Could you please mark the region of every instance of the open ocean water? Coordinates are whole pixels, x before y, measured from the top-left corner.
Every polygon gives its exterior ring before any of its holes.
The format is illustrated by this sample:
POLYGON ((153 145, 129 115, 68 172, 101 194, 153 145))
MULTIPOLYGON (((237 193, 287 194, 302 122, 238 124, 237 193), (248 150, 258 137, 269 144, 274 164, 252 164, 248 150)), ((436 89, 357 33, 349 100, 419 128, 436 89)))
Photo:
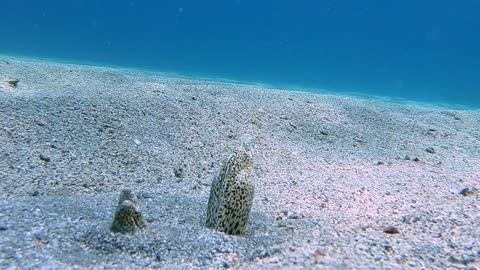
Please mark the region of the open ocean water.
POLYGON ((378 0, 194 0, 81 0, 74 1, 56 0, 2 0, 0 22, 0 53, 5 54, 41 58, 51 58, 62 61, 131 67, 204 77, 227 79, 250 83, 260 83, 276 87, 313 91, 327 90, 344 94, 354 92, 358 94, 379 96, 383 98, 403 99, 435 104, 442 103, 476 108, 480 108, 480 0, 406 0, 400 1, 378 0))

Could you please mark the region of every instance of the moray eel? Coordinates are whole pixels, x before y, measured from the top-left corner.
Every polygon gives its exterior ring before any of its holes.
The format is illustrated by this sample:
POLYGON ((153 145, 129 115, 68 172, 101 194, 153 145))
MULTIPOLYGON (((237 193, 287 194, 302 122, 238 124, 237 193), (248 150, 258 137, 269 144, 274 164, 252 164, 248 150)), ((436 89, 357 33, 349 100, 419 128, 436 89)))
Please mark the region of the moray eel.
POLYGON ((251 208, 254 194, 253 171, 253 157, 249 148, 242 146, 234 151, 225 161, 221 169, 212 182, 207 212, 207 227, 232 235, 244 235, 251 208))
POLYGON ((136 202, 134 194, 129 190, 123 190, 120 194, 118 204, 116 210, 114 219, 111 225, 110 230, 114 232, 127 233, 133 233, 138 230, 142 230, 146 228, 146 224, 143 218, 139 207, 136 202))

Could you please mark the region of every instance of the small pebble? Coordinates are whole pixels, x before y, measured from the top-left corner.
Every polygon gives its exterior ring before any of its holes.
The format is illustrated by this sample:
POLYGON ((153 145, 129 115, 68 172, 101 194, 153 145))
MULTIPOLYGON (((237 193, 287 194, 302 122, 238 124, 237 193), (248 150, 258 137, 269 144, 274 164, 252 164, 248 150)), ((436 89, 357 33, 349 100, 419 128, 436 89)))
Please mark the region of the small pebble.
POLYGON ((470 189, 471 188, 465 187, 467 188, 463 188, 460 192, 460 194, 464 196, 468 196, 473 195, 480 192, 480 190, 479 190, 474 187, 470 189))
POLYGON ((134 139, 134 142, 137 146, 141 144, 141 143, 138 139, 134 139))
POLYGON ((31 212, 33 216, 38 217, 42 215, 42 211, 38 208, 33 208, 31 212))
POLYGON ((7 85, 13 88, 17 88, 19 81, 18 79, 14 79, 12 80, 7 80, 7 85))
POLYGON ((325 253, 323 252, 319 249, 317 249, 314 254, 315 259, 320 259, 320 258, 325 256, 325 253))
POLYGON ((155 197, 153 193, 145 192, 141 192, 139 195, 140 198, 144 198, 148 199, 149 198, 153 198, 155 197))
POLYGON ((437 153, 436 152, 436 150, 432 147, 428 147, 427 149, 426 147, 426 152, 433 154, 437 153))
POLYGON ((39 126, 43 126, 41 127, 46 126, 46 123, 44 121, 38 120, 34 122, 39 126))
POLYGON ((183 178, 184 177, 184 173, 183 168, 176 168, 175 167, 174 172, 175 177, 179 178, 183 178))
POLYGON ((262 123, 260 119, 255 116, 253 116, 250 120, 251 123, 255 125, 259 128, 263 127, 262 126, 262 123))
POLYGON ((4 231, 8 230, 8 227, 4 225, 0 225, 0 231, 4 231))
POLYGON ((397 228, 392 226, 388 226, 388 227, 384 229, 384 232, 388 234, 398 234, 400 233, 398 229, 397 228))
POLYGON ((42 154, 39 154, 39 159, 45 162, 49 162, 52 160, 50 158, 42 154))
POLYGON ((35 238, 36 239, 40 241, 44 239, 44 237, 42 233, 40 232, 35 232, 33 235, 35 238))
POLYGON ((417 157, 416 156, 413 160, 413 161, 418 162, 421 160, 417 157))
POLYGON ((302 217, 298 214, 292 214, 287 218, 292 219, 299 219, 302 217))

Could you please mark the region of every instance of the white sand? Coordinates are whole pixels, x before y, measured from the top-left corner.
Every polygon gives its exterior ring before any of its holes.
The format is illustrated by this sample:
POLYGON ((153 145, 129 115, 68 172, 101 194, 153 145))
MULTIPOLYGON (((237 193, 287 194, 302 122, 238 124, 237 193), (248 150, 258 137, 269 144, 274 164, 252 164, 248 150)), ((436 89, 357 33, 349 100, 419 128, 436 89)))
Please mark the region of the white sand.
POLYGON ((194 268, 296 268, 341 269, 364 268, 413 269, 480 268, 480 194, 464 196, 458 193, 464 188, 480 188, 480 112, 390 103, 385 101, 258 88, 254 86, 196 80, 138 71, 60 64, 2 56, 0 63, 0 268, 136 268, 140 267, 189 269, 194 268), (205 228, 204 221, 210 182, 221 163, 237 145, 245 142, 252 145, 255 157, 256 193, 247 235, 243 237, 230 237, 205 228), (140 204, 150 224, 146 232, 130 236, 112 234, 108 230, 118 194, 125 187, 141 194, 140 204), (401 233, 391 235, 383 231, 386 226, 395 226, 401 233), (14 89, 5 84, 8 79, 20 79, 18 87, 14 89), (173 171, 182 166, 184 173, 182 178, 175 177, 173 171), (436 153, 426 151, 431 146, 436 153))

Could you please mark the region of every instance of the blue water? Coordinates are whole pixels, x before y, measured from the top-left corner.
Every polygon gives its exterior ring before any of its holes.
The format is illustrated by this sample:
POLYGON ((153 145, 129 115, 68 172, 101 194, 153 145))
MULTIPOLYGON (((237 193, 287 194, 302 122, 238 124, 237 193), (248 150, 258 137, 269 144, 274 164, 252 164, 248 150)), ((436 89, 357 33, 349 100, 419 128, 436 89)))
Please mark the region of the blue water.
POLYGON ((294 87, 306 89, 324 89, 343 92, 359 92, 364 94, 403 98, 423 102, 458 104, 480 108, 480 0, 404 0, 400 1, 378 0, 209 0, 176 0, 79 0, 75 1, 57 0, 2 0, 0 22, 0 53, 52 58, 158 70, 190 75, 225 78, 239 81, 263 83, 279 87, 294 87))

